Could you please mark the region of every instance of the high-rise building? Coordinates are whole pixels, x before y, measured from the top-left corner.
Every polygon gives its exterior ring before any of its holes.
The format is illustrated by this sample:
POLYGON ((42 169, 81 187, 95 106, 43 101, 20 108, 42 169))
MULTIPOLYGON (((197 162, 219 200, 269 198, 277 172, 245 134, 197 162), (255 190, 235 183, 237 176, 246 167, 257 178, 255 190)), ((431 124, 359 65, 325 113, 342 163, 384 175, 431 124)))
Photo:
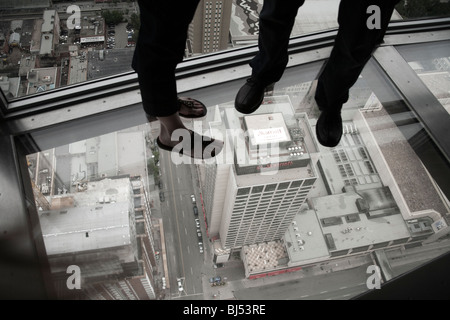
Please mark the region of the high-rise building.
POLYGON ((54 196, 52 200, 52 209, 40 212, 40 221, 46 250, 58 298, 64 299, 71 298, 102 300, 132 300, 157 299, 153 277, 154 261, 154 251, 148 221, 143 217, 140 208, 136 206, 136 195, 140 195, 142 185, 139 179, 122 176, 84 183, 77 193, 54 196), (74 276, 79 276, 79 287, 74 289, 70 284, 76 283, 74 276), (72 274, 73 267, 78 268, 78 274, 72 274))
POLYGON ((230 22, 231 16, 232 0, 201 0, 198 6, 188 32, 187 50, 188 55, 208 53, 226 49, 229 43, 230 22))
POLYGON ((295 114, 288 96, 267 98, 258 111, 251 115, 242 115, 235 111, 234 107, 221 107, 223 117, 210 124, 211 127, 220 126, 226 131, 227 147, 222 156, 226 158, 223 162, 219 155, 217 163, 206 165, 204 193, 209 234, 212 239, 220 239, 222 249, 237 249, 247 245, 277 240, 282 238, 295 216, 300 210, 317 178, 308 151, 310 129, 305 114, 301 115, 295 114))
MULTIPOLYGON (((313 191, 308 194, 308 201, 295 216, 283 237, 278 241, 266 241, 242 246, 240 253, 247 278, 253 279, 296 271, 306 266, 314 266, 326 267, 332 261, 351 256, 355 259, 361 259, 361 263, 367 263, 369 252, 373 255, 380 265, 386 265, 384 272, 387 280, 392 274, 384 250, 401 247, 410 248, 435 241, 448 236, 450 232, 448 216, 448 206, 443 198, 433 191, 433 181, 413 149, 414 144, 406 140, 401 130, 408 130, 405 125, 397 126, 389 116, 388 110, 392 105, 382 105, 374 93, 370 93, 366 103, 355 112, 347 112, 353 109, 346 106, 343 118, 343 135, 339 145, 331 149, 317 145, 322 152, 314 154, 314 150, 309 149, 317 170, 318 180, 313 191)), ((222 254, 221 259, 227 258, 222 254)))
POLYGON ((75 142, 29 156, 28 160, 32 177, 36 202, 40 212, 39 217, 53 282, 59 299, 121 299, 139 300, 156 299, 160 293, 154 284, 158 281, 153 277, 158 273, 157 253, 153 233, 146 167, 145 132, 133 129, 108 134, 75 142), (72 288, 71 284, 76 274, 69 273, 74 268, 78 268, 79 288, 72 288))

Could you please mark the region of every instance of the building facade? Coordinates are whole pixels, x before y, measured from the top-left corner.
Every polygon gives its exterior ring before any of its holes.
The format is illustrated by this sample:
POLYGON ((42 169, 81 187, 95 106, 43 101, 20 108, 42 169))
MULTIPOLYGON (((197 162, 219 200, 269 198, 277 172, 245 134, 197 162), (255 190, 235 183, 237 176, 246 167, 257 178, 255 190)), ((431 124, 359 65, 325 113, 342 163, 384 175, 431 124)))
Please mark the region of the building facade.
POLYGON ((126 300, 143 300, 156 299, 157 294, 153 277, 155 264, 153 240, 147 220, 141 207, 136 207, 136 196, 141 197, 138 179, 122 176, 88 182, 79 192, 53 197, 51 210, 41 212, 40 221, 49 262, 56 291, 59 299, 126 300), (79 271, 79 286, 74 288, 69 270, 75 266, 79 271))
POLYGON ((204 191, 206 207, 206 218, 210 237, 214 240, 219 240, 223 249, 238 250, 246 245, 274 241, 281 239, 295 216, 300 211, 317 179, 304 137, 310 132, 305 115, 295 117, 291 104, 287 96, 268 98, 256 114, 247 116, 239 114, 232 108, 224 108, 223 118, 214 123, 223 125, 222 130, 227 131, 228 149, 224 151, 225 160, 220 163, 206 165, 204 191))
POLYGON ((201 0, 188 31, 187 52, 188 55, 199 54, 214 52, 228 48, 232 2, 231 0, 201 0))

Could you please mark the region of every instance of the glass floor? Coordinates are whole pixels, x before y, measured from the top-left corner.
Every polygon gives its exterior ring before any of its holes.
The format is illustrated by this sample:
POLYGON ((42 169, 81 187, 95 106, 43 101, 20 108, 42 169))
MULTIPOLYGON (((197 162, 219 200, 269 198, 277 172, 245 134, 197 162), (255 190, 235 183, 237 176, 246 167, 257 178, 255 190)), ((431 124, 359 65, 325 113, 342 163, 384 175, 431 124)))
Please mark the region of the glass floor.
MULTIPOLYGON (((233 67, 221 72, 243 74, 203 87, 214 76, 215 72, 194 76, 195 82, 180 80, 182 95, 199 99, 209 108, 205 119, 184 120, 188 128, 224 140, 225 148, 213 161, 191 161, 159 149, 155 142, 159 131, 158 122, 147 123, 136 92, 126 93, 124 107, 84 118, 75 112, 71 121, 57 120, 55 124, 21 133, 15 140, 26 147, 17 150, 27 161, 21 172, 24 183, 33 194, 30 212, 37 218, 37 236, 44 248, 41 252, 49 266, 46 283, 57 299, 255 300, 350 299, 381 286, 449 251, 449 191, 448 138, 440 133, 448 122, 450 82, 450 42, 444 41, 424 45, 420 44, 398 46, 379 50, 363 71, 343 109, 343 139, 336 148, 325 148, 317 142, 314 130, 319 111, 314 103, 315 80, 324 60, 296 63, 301 54, 295 54, 282 79, 267 93, 262 106, 255 114, 245 116, 234 110, 234 97, 244 80, 247 67, 233 67), (400 58, 401 63, 391 69, 386 63, 400 58), (428 93, 416 100, 415 94, 428 93)), ((45 115, 38 114, 32 120, 45 122, 45 115)))

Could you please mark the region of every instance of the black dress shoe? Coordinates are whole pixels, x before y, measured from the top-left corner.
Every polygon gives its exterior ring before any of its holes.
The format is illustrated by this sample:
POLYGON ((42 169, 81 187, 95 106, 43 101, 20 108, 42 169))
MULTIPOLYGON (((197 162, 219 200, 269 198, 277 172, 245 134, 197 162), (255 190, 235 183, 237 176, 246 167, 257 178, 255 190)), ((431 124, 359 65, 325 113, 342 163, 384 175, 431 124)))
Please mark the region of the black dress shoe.
POLYGON ((320 144, 326 147, 334 147, 338 145, 341 139, 343 130, 342 125, 342 120, 341 116, 340 111, 322 111, 318 119, 316 126, 316 132, 317 138, 320 144))
POLYGON ((272 85, 266 85, 258 81, 253 78, 249 78, 246 82, 240 89, 237 94, 235 100, 235 109, 240 112, 246 114, 250 114, 257 110, 261 104, 263 100, 266 89, 272 85))

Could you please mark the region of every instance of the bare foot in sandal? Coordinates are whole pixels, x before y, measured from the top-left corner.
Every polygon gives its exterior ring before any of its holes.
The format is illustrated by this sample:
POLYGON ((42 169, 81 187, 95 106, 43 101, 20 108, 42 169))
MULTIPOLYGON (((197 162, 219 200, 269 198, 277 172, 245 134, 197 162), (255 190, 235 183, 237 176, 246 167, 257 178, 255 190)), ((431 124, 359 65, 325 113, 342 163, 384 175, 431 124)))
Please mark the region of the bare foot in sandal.
MULTIPOLYGON (((184 118, 201 118, 206 116, 207 112, 207 108, 203 103, 198 100, 192 98, 184 97, 178 97, 178 115, 184 118)), ((153 122, 158 120, 157 117, 146 114, 148 122, 153 122)))
POLYGON ((179 117, 178 113, 174 114, 174 115, 166 117, 159 117, 161 125, 160 134, 157 140, 158 146, 162 149, 167 151, 176 152, 197 159, 207 159, 212 158, 221 152, 223 145, 222 141, 213 139, 196 133, 186 128, 179 117))

